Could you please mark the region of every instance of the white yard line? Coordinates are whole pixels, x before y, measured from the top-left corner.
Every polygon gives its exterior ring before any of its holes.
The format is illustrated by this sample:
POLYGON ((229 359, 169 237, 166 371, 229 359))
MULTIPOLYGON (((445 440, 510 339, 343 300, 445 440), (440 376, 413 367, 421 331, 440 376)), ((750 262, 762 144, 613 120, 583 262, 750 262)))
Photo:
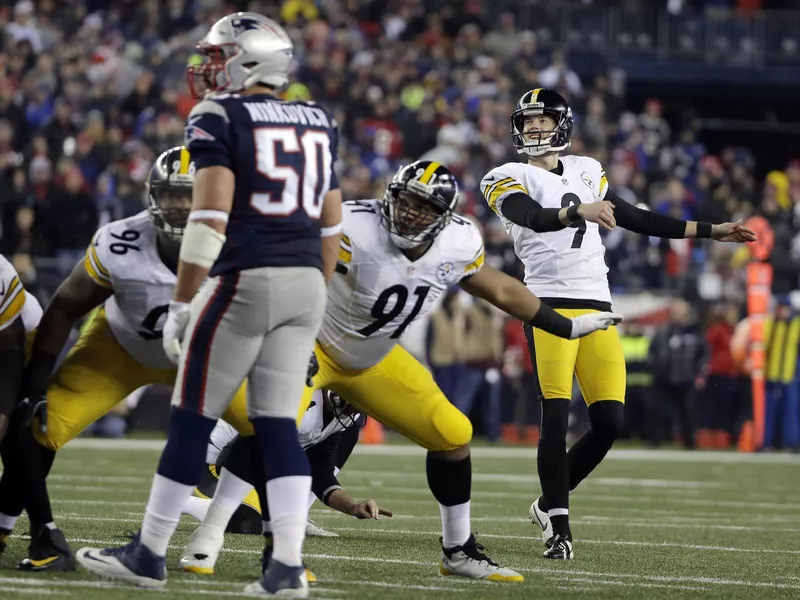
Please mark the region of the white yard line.
MULTIPOLYGON (((787 464, 800 466, 800 456, 791 454, 777 453, 749 453, 714 451, 657 450, 648 449, 621 449, 610 451, 607 460, 654 462, 750 464, 787 464)), ((161 451, 165 444, 165 440, 115 440, 92 438, 79 438, 69 443, 66 448, 117 451, 161 451)), ((477 458, 500 459, 515 459, 536 460, 536 448, 508 447, 473 447, 472 454, 477 458)), ((374 456, 425 456, 425 450, 416 446, 408 445, 358 445, 353 452, 357 455, 374 456)))
POLYGON ((699 591, 709 591, 710 588, 697 586, 669 584, 649 583, 633 583, 610 579, 600 579, 585 577, 558 577, 556 579, 560 585, 563 582, 590 583, 595 584, 599 587, 593 588, 596 590, 602 589, 602 586, 615 586, 645 588, 660 588, 674 590, 699 591))

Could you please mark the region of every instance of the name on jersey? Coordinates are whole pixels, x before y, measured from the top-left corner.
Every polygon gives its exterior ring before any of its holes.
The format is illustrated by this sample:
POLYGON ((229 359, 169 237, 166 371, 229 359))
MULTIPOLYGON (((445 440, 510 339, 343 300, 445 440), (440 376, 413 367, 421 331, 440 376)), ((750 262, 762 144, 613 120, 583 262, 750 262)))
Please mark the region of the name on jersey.
POLYGON ((248 111, 253 121, 261 121, 275 123, 284 123, 308 125, 329 128, 330 124, 327 116, 323 110, 318 108, 299 105, 289 105, 272 102, 247 102, 243 104, 248 111))

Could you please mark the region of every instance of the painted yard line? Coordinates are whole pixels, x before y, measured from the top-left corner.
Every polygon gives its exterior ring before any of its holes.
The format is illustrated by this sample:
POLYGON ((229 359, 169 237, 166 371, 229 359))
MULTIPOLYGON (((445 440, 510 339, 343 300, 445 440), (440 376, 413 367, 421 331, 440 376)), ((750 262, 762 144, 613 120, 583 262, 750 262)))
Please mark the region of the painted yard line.
MULTIPOLYGON (((728 547, 708 545, 699 545, 669 542, 652 542, 630 541, 588 539, 578 538, 577 544, 613 545, 658 548, 675 548, 725 552, 750 553, 760 553, 800 555, 800 550, 792 550, 728 547)), ((400 529, 386 528, 384 529, 368 529, 372 533, 378 533, 408 535, 427 535, 432 536, 441 535, 436 531, 423 531, 400 529)), ((493 539, 505 539, 529 541, 537 541, 542 538, 537 533, 529 536, 502 534, 480 533, 478 537, 493 539)), ((347 527, 334 527, 330 527, 330 529, 343 532, 348 531, 364 532, 365 528, 347 527)))
MULTIPOLYGON (((606 580, 602 579, 572 577, 568 577, 563 579, 557 578, 558 583, 566 581, 581 583, 590 583, 597 584, 601 590, 603 586, 617 586, 643 588, 661 588, 673 590, 700 591, 710 591, 707 587, 670 584, 648 583, 633 583, 610 579, 606 580)), ((599 588, 593 588, 596 590, 599 588)))
MULTIPOLYGON (((624 579, 639 579, 651 582, 668 583, 695 583, 711 585, 795 590, 800 591, 800 584, 752 581, 695 576, 662 576, 627 573, 580 571, 555 568, 539 567, 535 568, 522 568, 517 570, 528 573, 553 574, 558 576, 564 574, 597 578, 624 579)), ((329 554, 303 554, 308 559, 342 561, 421 566, 435 568, 437 563, 421 561, 372 557, 344 556, 329 554)), ((88 539, 72 539, 72 543, 89 543, 101 547, 120 543, 115 541, 88 539)), ((260 550, 223 549, 223 552, 240 554, 261 555, 260 550)), ((170 546, 171 549, 184 549, 177 546, 170 546)), ((0 578, 2 584, 5 578, 0 578)), ((99 584, 92 587, 101 587, 99 584)))
POLYGON ((71 591, 63 590, 35 589, 11 587, 2 586, 0 589, 5 593, 26 595, 25 594, 38 596, 61 595, 71 595, 71 591))
MULTIPOLYGON (((378 581, 366 581, 362 580, 338 581, 324 580, 324 583, 336 585, 354 585, 401 589, 428 591, 441 591, 459 593, 479 590, 471 590, 465 587, 447 587, 428 585, 403 584, 378 581)), ((316 590, 316 585, 311 589, 316 590)))
MULTIPOLYGON (((611 451, 606 460, 654 462, 752 464, 787 464, 800 466, 800 457, 790 454, 772 453, 768 454, 713 451, 657 450, 647 449, 620 449, 611 451)), ((165 440, 117 440, 90 438, 78 438, 67 445, 68 449, 123 451, 144 451, 157 452, 163 450, 165 440)), ((515 459, 536 460, 536 448, 502 447, 474 447, 471 451, 475 458, 515 459)), ((368 456, 425 456, 425 450, 419 447, 410 445, 357 445, 353 454, 368 456)))
POLYGON ((56 473, 48 475, 48 481, 88 482, 123 483, 152 483, 153 476, 145 477, 123 476, 91 475, 69 474, 56 473))

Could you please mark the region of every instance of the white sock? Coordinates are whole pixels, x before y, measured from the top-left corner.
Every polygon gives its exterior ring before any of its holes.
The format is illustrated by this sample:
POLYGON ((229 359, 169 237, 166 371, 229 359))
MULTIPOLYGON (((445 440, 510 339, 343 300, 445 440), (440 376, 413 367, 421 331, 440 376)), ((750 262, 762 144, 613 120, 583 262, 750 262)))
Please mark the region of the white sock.
POLYGON ((215 493, 210 506, 203 521, 204 526, 216 527, 224 532, 232 516, 253 488, 249 483, 223 468, 221 472, 215 493))
POLYGON ((272 530, 271 527, 270 521, 262 521, 262 533, 264 534, 271 533, 272 530))
POLYGON ((443 534, 443 538, 442 543, 444 548, 451 548, 462 545, 467 542, 471 534, 470 511, 471 501, 462 504, 450 506, 439 505, 442 520, 443 534))
POLYGON ((211 500, 206 498, 200 498, 192 495, 187 501, 182 512, 189 515, 202 522, 205 518, 210 505, 211 505, 211 500))
POLYGON ((7 515, 0 512, 0 528, 8 530, 13 530, 16 523, 19 518, 19 515, 15 516, 7 515))
POLYGON ((188 498, 191 496, 194 486, 181 484, 156 473, 153 481, 144 519, 141 531, 141 542, 158 556, 166 556, 168 544, 179 522, 180 516, 188 498))
POLYGON ((46 523, 45 526, 47 529, 52 531, 53 530, 57 529, 55 522, 48 522, 50 523, 46 523))
POLYGON ((311 476, 288 476, 278 478, 267 482, 267 496, 269 504, 270 522, 273 538, 273 559, 278 561, 288 566, 299 566, 303 565, 302 556, 302 548, 305 535, 308 513, 307 503, 302 501, 308 498, 311 486, 311 476))
POLYGON ((552 517, 557 516, 568 516, 569 514, 569 510, 565 508, 556 508, 554 509, 549 509, 548 512, 548 516, 552 518, 552 517))

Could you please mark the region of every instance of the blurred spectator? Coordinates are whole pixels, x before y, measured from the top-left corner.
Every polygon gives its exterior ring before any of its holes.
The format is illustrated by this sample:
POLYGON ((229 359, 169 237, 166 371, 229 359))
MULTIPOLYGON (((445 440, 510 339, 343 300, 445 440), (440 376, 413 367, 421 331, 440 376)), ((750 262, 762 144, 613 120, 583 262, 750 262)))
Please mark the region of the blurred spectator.
POLYGON ((671 438, 674 424, 680 431, 683 443, 688 448, 695 448, 695 391, 707 362, 707 350, 702 332, 693 320, 689 304, 682 300, 674 300, 670 308, 670 323, 656 333, 651 343, 649 356, 653 377, 652 402, 648 408, 650 423, 649 443, 659 446, 666 437, 671 438))
POLYGON ((704 390, 700 402, 704 404, 698 431, 698 446, 703 447, 725 448, 730 447, 734 438, 739 409, 736 403, 737 391, 736 371, 731 350, 734 327, 739 320, 738 309, 733 305, 718 305, 712 309, 710 316, 710 324, 705 333, 706 341, 709 351, 709 360, 704 390))
POLYGON ((98 215, 97 208, 92 198, 84 189, 84 179, 79 169, 73 166, 69 168, 64 178, 64 188, 55 194, 45 209, 52 221, 49 231, 49 236, 56 249, 55 255, 58 259, 62 270, 66 271, 81 259, 98 226, 98 215))
POLYGON ((766 405, 764 427, 763 449, 771 449, 777 447, 800 450, 800 380, 798 376, 798 357, 800 353, 800 315, 795 314, 783 298, 776 308, 774 318, 768 320, 765 333, 767 361, 766 368, 766 405))
POLYGON ((526 338, 522 324, 518 321, 509 319, 505 324, 504 330, 505 350, 503 372, 507 379, 511 394, 504 395, 501 413, 501 441, 514 444, 519 442, 533 446, 538 445, 539 433, 539 402, 533 368, 526 338))
POLYGON ((621 327, 620 338, 625 359, 627 372, 627 376, 625 400, 625 437, 629 438, 634 437, 642 440, 646 439, 648 424, 646 416, 648 399, 653 379, 648 358, 650 350, 650 338, 644 334, 640 323, 634 320, 624 322, 621 327))
POLYGON ((460 361, 460 353, 462 346, 461 338, 463 326, 463 320, 459 303, 459 288, 454 288, 445 295, 440 306, 431 313, 428 325, 428 330, 426 338, 427 354, 427 362, 431 366, 434 378, 444 394, 452 403, 455 399, 455 390, 458 382, 460 361))
POLYGON ((576 72, 569 68, 563 51, 557 51, 552 54, 550 65, 544 69, 539 74, 539 83, 541 87, 552 88, 567 92, 569 97, 574 97, 579 96, 582 92, 582 85, 579 77, 576 72))

